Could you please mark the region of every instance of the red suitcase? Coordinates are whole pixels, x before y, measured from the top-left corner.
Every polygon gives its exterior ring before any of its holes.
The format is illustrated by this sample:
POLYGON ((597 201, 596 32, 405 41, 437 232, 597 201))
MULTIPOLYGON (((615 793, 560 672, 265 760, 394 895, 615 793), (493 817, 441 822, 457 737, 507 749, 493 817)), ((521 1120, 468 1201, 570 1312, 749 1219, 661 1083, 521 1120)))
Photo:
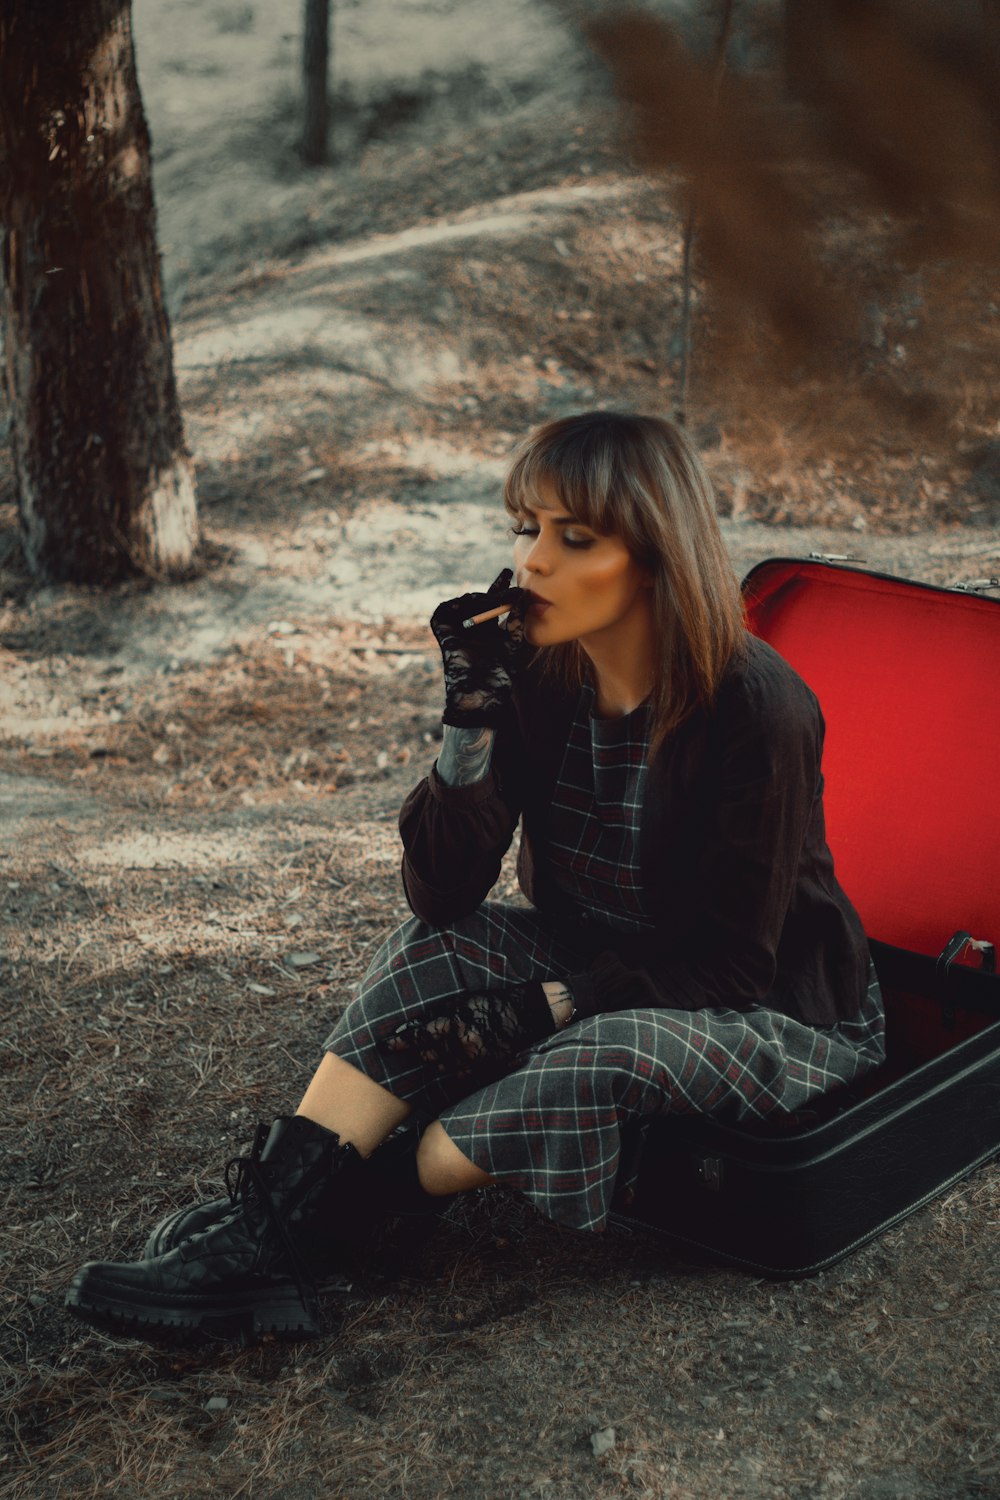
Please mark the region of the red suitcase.
POLYGON ((825 759, 827 832, 838 876, 864 921, 887 1007, 887 1062, 852 1089, 829 1095, 811 1112, 747 1130, 687 1119, 653 1121, 645 1141, 634 1199, 619 1216, 756 1272, 780 1276, 808 1275, 836 1262, 1000 1152, 1000 977, 995 972, 995 946, 1000 931, 1000 600, 816 561, 773 559, 756 566, 743 582, 751 628, 784 656, 817 693, 827 724, 825 759))

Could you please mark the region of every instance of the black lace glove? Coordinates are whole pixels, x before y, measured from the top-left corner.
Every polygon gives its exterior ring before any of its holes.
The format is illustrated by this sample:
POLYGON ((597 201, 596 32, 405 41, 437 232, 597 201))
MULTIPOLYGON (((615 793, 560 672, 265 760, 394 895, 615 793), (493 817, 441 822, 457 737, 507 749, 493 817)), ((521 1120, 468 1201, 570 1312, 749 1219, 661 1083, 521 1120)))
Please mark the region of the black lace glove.
POLYGON ((510 696, 514 677, 532 651, 524 636, 523 613, 531 599, 527 591, 510 587, 512 572, 505 568, 485 593, 469 593, 438 605, 429 623, 441 649, 444 669, 446 704, 442 719, 445 724, 461 727, 498 727, 510 696), (463 621, 504 604, 512 606, 503 626, 495 619, 465 629, 463 621))
POLYGON ((553 1014, 541 982, 534 981, 451 999, 437 1015, 405 1021, 377 1044, 389 1053, 413 1053, 444 1076, 472 1081, 477 1087, 504 1075, 511 1060, 532 1043, 557 1030, 553 1014))

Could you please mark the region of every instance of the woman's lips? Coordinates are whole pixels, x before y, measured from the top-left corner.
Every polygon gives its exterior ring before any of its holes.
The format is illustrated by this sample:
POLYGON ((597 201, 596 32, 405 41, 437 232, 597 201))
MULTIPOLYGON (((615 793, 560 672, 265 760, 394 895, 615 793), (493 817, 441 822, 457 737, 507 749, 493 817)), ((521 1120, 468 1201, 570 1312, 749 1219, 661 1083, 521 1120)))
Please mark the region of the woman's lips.
POLYGON ((541 613, 551 606, 551 602, 533 593, 530 598, 529 610, 541 613))

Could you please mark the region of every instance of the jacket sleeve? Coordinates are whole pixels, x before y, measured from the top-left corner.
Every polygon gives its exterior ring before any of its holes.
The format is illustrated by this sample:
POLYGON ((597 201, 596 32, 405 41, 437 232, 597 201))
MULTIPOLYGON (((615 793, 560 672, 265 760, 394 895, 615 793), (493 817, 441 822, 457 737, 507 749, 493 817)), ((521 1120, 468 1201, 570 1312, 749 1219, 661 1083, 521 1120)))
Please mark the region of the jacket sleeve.
POLYGON ((487 896, 499 876, 503 856, 510 846, 519 814, 501 792, 499 778, 492 769, 482 781, 462 786, 447 786, 434 769, 408 796, 400 812, 399 825, 404 848, 402 876, 406 898, 415 916, 434 925, 442 925, 473 912, 487 896))
POLYGON ((646 1006, 696 1009, 719 1004, 741 1008, 764 1002, 773 988, 777 969, 777 950, 813 821, 821 816, 823 722, 815 697, 799 678, 773 681, 766 677, 728 711, 718 754, 713 813, 706 836, 692 863, 684 929, 659 949, 654 942, 636 965, 610 950, 596 954, 583 973, 569 979, 579 1014, 646 1006))

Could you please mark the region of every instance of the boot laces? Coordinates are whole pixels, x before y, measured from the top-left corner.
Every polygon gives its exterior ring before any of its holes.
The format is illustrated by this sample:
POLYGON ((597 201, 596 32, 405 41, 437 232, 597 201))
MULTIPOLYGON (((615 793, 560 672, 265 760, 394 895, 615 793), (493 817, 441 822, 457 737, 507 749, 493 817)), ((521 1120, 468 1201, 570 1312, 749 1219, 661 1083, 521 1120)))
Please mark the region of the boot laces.
POLYGON ((224 1174, 225 1185, 233 1207, 246 1206, 251 1200, 262 1207, 285 1252, 300 1299, 311 1315, 315 1315, 314 1289, 285 1221, 275 1205, 260 1162, 260 1156, 269 1134, 269 1128, 260 1122, 249 1154, 235 1156, 226 1163, 224 1174))
POLYGON ((225 1164, 224 1179, 227 1192, 233 1207, 245 1197, 245 1191, 252 1176, 250 1167, 259 1163, 260 1157, 269 1132, 267 1126, 262 1123, 258 1123, 253 1144, 249 1153, 235 1155, 225 1164))

